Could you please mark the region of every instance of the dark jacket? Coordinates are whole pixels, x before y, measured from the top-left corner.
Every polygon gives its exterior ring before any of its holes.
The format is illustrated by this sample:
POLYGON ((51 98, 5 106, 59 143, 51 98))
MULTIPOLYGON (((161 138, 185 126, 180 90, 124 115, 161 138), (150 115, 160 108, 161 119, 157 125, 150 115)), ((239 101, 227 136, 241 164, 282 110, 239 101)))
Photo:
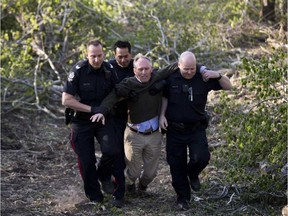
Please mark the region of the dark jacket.
MULTIPOLYGON (((162 98, 161 91, 155 94, 151 94, 151 88, 158 82, 166 78, 171 74, 178 69, 178 63, 174 63, 164 68, 153 72, 151 79, 148 83, 141 83, 134 77, 127 78, 118 84, 115 89, 100 105, 110 109, 113 105, 113 104, 122 98, 128 98, 128 123, 140 123, 150 119, 160 114, 161 100, 161 96, 162 98), (136 99, 131 99, 132 92, 135 95, 136 99)), ((200 71, 200 66, 197 64, 197 71, 200 71)))

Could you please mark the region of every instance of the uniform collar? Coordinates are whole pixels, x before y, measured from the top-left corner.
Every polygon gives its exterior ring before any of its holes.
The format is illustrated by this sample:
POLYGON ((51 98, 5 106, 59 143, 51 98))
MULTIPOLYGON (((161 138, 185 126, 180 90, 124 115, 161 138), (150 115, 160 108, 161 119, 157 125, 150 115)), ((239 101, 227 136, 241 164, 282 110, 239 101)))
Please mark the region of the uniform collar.
POLYGON ((176 77, 174 78, 183 78, 180 72, 180 70, 178 67, 177 72, 175 72, 172 74, 176 77))
POLYGON ((128 66, 129 67, 124 68, 120 66, 119 65, 116 60, 117 59, 114 59, 109 62, 116 68, 122 70, 126 70, 124 71, 132 69, 133 71, 133 60, 132 58, 128 66))
MULTIPOLYGON (((178 79, 179 78, 183 78, 183 79, 185 78, 181 75, 179 67, 177 70, 178 71, 173 73, 174 77, 178 79)), ((202 76, 199 71, 196 71, 195 75, 191 78, 193 79, 197 77, 202 77, 202 76)))
POLYGON ((100 68, 96 69, 94 69, 88 62, 88 74, 102 71, 103 67, 103 62, 100 68))

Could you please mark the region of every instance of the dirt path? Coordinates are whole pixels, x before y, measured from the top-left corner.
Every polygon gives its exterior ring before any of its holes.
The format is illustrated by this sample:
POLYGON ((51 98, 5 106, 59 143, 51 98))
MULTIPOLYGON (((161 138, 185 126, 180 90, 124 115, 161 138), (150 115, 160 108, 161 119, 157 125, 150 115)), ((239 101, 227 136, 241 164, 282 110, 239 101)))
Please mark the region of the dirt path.
MULTIPOLYGON (((224 175, 213 165, 215 160, 213 156, 210 164, 201 175, 202 179, 202 190, 196 194, 192 194, 191 209, 187 211, 178 211, 175 207, 176 197, 171 185, 171 178, 165 158, 165 146, 163 142, 158 175, 149 187, 147 193, 136 195, 127 195, 125 199, 125 206, 121 209, 113 208, 110 204, 111 196, 105 196, 105 204, 101 206, 90 205, 84 195, 81 178, 78 171, 76 157, 70 146, 68 139, 69 129, 64 125, 63 120, 54 120, 40 113, 29 115, 25 113, 13 113, 2 117, 1 157, 2 155, 1 178, 1 216, 32 216, 88 215, 112 215, 151 216, 160 215, 164 216, 185 215, 243 215, 247 209, 252 207, 239 201, 237 188, 224 185, 224 175)), ((264 215, 266 214, 256 209, 257 215, 264 215)), ((210 143, 215 144, 216 140, 210 137, 210 143)), ((215 130, 212 134, 216 134, 215 130)))

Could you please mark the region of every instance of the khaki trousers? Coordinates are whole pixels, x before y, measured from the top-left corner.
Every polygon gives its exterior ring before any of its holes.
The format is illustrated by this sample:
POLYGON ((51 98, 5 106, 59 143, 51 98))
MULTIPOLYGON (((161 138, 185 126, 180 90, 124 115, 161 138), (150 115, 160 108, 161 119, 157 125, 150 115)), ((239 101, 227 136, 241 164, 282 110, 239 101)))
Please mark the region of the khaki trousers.
POLYGON ((158 168, 158 164, 161 152, 162 134, 158 131, 148 135, 144 135, 130 130, 130 128, 126 127, 124 135, 124 144, 126 167, 126 181, 128 185, 135 183, 136 179, 139 178, 139 182, 144 186, 147 186, 156 176, 158 168))

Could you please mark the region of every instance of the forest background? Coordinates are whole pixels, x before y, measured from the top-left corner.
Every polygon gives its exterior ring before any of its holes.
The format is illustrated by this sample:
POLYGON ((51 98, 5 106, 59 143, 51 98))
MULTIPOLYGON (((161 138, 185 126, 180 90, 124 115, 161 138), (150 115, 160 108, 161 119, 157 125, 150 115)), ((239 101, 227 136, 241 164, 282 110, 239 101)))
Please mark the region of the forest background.
POLYGON ((1 215, 179 215, 287 215, 287 63, 287 1, 283 0, 139 0, 67 0, 1 0, 1 180, 1 215), (234 87, 230 92, 214 92, 210 94, 207 109, 211 116, 210 126, 207 131, 212 157, 211 162, 201 175, 202 187, 201 191, 193 194, 191 209, 185 212, 179 212, 174 209, 175 193, 172 189, 170 176, 165 157, 165 144, 164 142, 159 172, 146 195, 126 198, 126 206, 122 209, 115 209, 108 205, 98 208, 88 205, 83 194, 82 183, 77 169, 76 157, 70 147, 68 138, 69 130, 64 123, 64 108, 61 104, 61 96, 62 88, 71 67, 79 60, 85 58, 85 43, 94 37, 104 42, 107 60, 113 58, 112 45, 118 39, 131 41, 133 54, 142 53, 152 58, 155 67, 162 67, 177 60, 181 52, 189 50, 194 52, 199 63, 203 64, 228 76, 234 87))

